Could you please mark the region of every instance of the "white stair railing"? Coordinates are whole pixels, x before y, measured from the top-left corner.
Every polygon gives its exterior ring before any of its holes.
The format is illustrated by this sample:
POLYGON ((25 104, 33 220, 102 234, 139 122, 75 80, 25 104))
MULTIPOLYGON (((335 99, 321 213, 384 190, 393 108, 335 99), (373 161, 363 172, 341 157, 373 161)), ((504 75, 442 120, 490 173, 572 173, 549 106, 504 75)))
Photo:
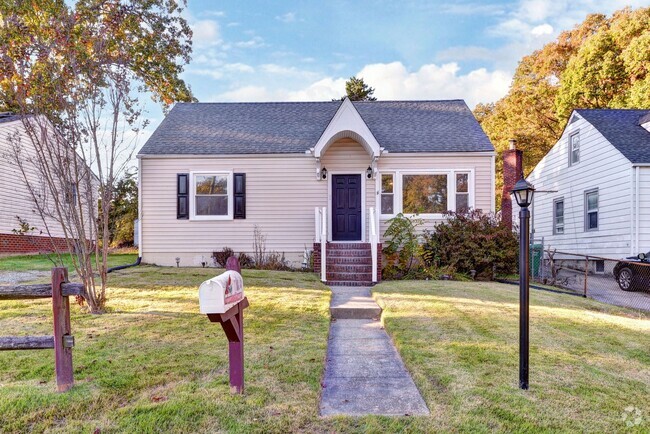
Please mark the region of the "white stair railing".
POLYGON ((321 210, 319 207, 315 207, 315 243, 320 243, 321 241, 321 210))
POLYGON ((321 281, 326 283, 326 268, 327 262, 326 255, 327 233, 327 208, 323 206, 321 213, 321 220, 320 228, 321 232, 320 236, 321 254, 321 281))
POLYGON ((369 211, 369 216, 370 238, 371 249, 372 265, 372 282, 377 283, 378 272, 377 267, 377 248, 378 240, 377 233, 378 231, 376 226, 377 222, 374 208, 370 206, 369 211))

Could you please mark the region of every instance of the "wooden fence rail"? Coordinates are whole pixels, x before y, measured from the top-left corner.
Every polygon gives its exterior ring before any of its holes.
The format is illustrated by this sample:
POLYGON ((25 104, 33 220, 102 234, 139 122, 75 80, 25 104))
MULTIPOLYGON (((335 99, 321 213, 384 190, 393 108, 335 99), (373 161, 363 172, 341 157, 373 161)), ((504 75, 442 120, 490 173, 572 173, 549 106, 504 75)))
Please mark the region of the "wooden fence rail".
POLYGON ((0 300, 47 298, 52 297, 53 319, 53 336, 10 336, 0 337, 0 350, 55 349, 55 371, 58 391, 63 392, 69 390, 74 385, 72 361, 72 349, 74 345, 74 338, 71 334, 69 296, 85 296, 85 290, 82 284, 68 282, 68 273, 67 268, 56 267, 52 269, 50 284, 0 286, 0 300))

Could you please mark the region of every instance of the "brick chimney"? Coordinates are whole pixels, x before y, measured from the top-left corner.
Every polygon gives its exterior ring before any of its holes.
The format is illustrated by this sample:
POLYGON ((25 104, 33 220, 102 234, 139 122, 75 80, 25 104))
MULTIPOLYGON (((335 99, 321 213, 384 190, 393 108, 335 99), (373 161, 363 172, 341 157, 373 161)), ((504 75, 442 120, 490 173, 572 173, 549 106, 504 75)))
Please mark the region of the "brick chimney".
POLYGON ((516 139, 509 139, 509 149, 503 152, 503 184, 501 208, 501 220, 508 228, 512 229, 512 213, 513 209, 511 191, 516 183, 521 177, 523 172, 522 161, 523 151, 516 149, 516 139))

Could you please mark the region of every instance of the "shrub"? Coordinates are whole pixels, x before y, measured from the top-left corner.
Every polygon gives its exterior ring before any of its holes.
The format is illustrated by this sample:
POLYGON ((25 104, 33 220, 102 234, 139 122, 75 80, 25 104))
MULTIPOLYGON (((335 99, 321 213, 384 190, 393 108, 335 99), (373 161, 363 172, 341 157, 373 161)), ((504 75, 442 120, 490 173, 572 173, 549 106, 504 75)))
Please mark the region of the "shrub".
POLYGON ((422 257, 427 267, 448 267, 455 272, 469 275, 471 270, 475 270, 477 280, 491 280, 495 274, 508 274, 517 272, 519 246, 516 234, 500 222, 491 214, 484 214, 476 210, 465 213, 447 213, 447 219, 436 226, 435 232, 425 231, 422 257))
POLYGON ((411 219, 400 213, 388 221, 389 225, 384 235, 386 242, 382 252, 385 258, 386 265, 382 271, 382 277, 386 279, 413 278, 421 277, 423 270, 421 270, 419 258, 420 252, 420 246, 417 233, 417 227, 422 225, 423 221, 418 218, 411 219))
POLYGON ((221 268, 225 268, 227 260, 230 256, 234 256, 234 250, 228 247, 223 247, 221 251, 213 252, 213 257, 217 263, 221 268))
POLYGON ((249 255, 243 252, 242 252, 238 254, 238 259, 240 266, 242 269, 247 268, 253 268, 254 263, 253 258, 249 255))
POLYGON ((290 269, 284 253, 281 254, 277 252, 273 251, 268 253, 264 259, 263 267, 257 267, 260 269, 280 271, 284 271, 290 269))

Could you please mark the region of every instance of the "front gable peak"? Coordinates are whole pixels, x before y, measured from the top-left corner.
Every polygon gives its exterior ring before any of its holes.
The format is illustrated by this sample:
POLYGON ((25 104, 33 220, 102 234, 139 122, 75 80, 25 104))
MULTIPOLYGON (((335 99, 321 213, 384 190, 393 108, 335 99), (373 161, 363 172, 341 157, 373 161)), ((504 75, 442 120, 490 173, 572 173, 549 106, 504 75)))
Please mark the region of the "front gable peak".
POLYGON ((379 144, 366 123, 348 97, 346 97, 322 134, 314 148, 313 153, 314 157, 320 158, 331 144, 342 138, 351 138, 360 143, 373 158, 378 158, 382 152, 379 144))

